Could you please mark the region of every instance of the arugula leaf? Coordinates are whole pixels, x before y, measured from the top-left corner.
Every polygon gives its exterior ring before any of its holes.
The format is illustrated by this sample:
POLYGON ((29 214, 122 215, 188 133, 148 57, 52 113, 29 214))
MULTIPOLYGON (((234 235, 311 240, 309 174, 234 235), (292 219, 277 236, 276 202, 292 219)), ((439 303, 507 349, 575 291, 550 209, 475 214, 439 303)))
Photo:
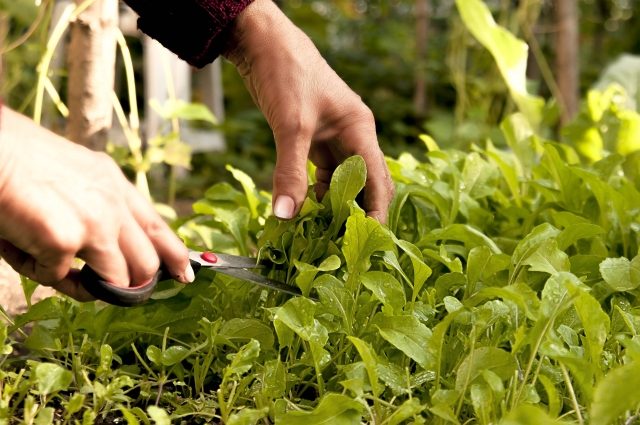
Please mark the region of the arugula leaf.
POLYGON ((334 172, 330 187, 330 197, 333 214, 333 218, 329 235, 333 236, 341 227, 349 215, 350 207, 349 203, 355 201, 356 197, 364 187, 367 179, 367 169, 363 158, 359 156, 354 156, 344 161, 334 172))
POLYGON ((640 286, 640 256, 636 256, 631 262, 626 258, 610 258, 603 261, 599 267, 602 277, 613 290, 618 291, 630 291, 635 289, 640 286))
POLYGON ((364 408, 362 404, 346 396, 337 394, 327 394, 320 402, 317 408, 310 412, 294 411, 288 412, 278 419, 278 423, 282 425, 319 425, 331 423, 337 425, 360 425, 362 412, 364 408))
POLYGON ((381 336, 390 343, 415 361, 426 370, 433 362, 433 358, 428 354, 427 349, 432 332, 414 316, 394 316, 376 315, 372 324, 377 327, 381 336))

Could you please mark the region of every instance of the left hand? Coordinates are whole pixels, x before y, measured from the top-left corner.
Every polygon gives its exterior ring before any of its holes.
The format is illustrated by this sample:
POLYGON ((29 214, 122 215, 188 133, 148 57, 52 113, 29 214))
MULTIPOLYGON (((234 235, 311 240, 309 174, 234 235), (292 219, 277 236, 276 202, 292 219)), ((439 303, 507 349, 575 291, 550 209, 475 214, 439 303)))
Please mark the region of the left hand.
POLYGON ((255 102, 264 114, 273 131, 278 155, 274 175, 274 215, 281 219, 291 219, 299 212, 308 190, 307 158, 317 167, 315 189, 319 199, 327 192, 334 169, 349 156, 359 155, 364 158, 368 170, 363 206, 368 215, 386 223, 388 208, 394 196, 394 186, 383 154, 378 144, 373 113, 330 67, 320 54, 310 39, 289 20, 271 0, 256 0, 235 19, 230 41, 225 56, 238 68, 255 102))

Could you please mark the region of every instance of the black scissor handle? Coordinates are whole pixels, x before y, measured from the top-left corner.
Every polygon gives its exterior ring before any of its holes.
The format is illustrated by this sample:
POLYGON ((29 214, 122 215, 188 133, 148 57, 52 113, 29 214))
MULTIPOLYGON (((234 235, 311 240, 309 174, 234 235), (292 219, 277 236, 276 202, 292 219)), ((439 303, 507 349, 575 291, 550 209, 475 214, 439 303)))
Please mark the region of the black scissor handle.
MULTIPOLYGON (((155 274, 151 281, 143 286, 124 288, 111 284, 98 275, 90 266, 86 265, 82 269, 80 275, 80 281, 85 290, 97 299, 113 305, 124 307, 131 307, 140 305, 148 301, 154 292, 158 283, 173 278, 162 268, 155 274)), ((198 273, 202 265, 195 261, 190 260, 194 273, 198 273)))

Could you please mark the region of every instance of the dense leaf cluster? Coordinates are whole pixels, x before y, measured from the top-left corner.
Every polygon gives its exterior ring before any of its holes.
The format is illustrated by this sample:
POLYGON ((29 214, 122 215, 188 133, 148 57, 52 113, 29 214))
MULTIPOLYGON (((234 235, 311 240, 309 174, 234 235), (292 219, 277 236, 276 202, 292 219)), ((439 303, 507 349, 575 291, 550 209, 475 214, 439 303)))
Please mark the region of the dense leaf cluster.
MULTIPOLYGON (((212 187, 194 207, 196 214, 173 224, 189 245, 233 254, 258 255, 274 264, 268 274, 319 298, 319 302, 272 292, 232 278, 203 271, 193 284, 162 283, 149 303, 132 309, 51 298, 34 305, 0 335, 0 340, 34 322, 24 346, 32 351, 28 359, 6 357, 15 341, 7 339, 0 391, 1 423, 93 423, 99 416, 120 416, 130 423, 202 422, 303 424, 497 423, 556 424, 566 420, 606 425, 633 416, 640 403, 640 317, 636 308, 640 284, 640 191, 624 174, 624 157, 616 152, 585 168, 573 148, 539 139, 516 114, 501 126, 511 151, 474 147, 474 152, 441 151, 433 141, 425 137, 429 151, 424 162, 406 154, 388 161, 398 194, 390 209, 388 227, 366 216, 355 201, 367 181, 363 159, 349 158, 335 173, 328 196, 319 203, 311 190, 298 218, 283 223, 271 215, 269 194, 258 192, 249 177, 237 169, 228 168, 245 189, 241 193, 225 182, 212 187)), ((25 292, 29 298, 32 284, 25 281, 25 292)))

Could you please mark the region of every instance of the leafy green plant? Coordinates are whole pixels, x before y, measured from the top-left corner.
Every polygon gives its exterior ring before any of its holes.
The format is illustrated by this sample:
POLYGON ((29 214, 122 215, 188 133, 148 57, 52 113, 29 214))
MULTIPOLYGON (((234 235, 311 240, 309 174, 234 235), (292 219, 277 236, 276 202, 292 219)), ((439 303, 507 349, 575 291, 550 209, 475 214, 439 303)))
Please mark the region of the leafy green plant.
POLYGON ((640 192, 624 175, 621 155, 613 154, 584 169, 572 148, 539 139, 516 114, 501 126, 513 152, 498 151, 490 143, 469 153, 441 149, 430 139, 426 163, 406 154, 388 162, 399 193, 390 209, 388 227, 366 216, 355 201, 367 178, 363 159, 352 157, 336 170, 328 195, 319 203, 311 190, 298 218, 283 223, 272 216, 269 195, 258 191, 243 171, 229 168, 245 189, 241 193, 225 182, 212 187, 194 207, 195 214, 172 225, 190 247, 264 257, 275 265, 268 275, 318 295, 320 302, 270 292, 242 281, 202 271, 192 285, 164 282, 147 305, 125 308, 53 298, 38 303, 9 326, 9 333, 34 322, 33 331, 24 343, 39 363, 14 358, 3 366, 4 388, 20 388, 6 397, 3 421, 49 418, 48 408, 73 404, 71 419, 121 415, 129 422, 196 420, 235 424, 264 423, 466 423, 554 424, 572 421, 605 424, 632 417, 640 404, 637 337, 639 318, 635 306, 640 284, 639 234, 640 192), (42 384, 42 364, 54 371, 55 383, 42 384))

